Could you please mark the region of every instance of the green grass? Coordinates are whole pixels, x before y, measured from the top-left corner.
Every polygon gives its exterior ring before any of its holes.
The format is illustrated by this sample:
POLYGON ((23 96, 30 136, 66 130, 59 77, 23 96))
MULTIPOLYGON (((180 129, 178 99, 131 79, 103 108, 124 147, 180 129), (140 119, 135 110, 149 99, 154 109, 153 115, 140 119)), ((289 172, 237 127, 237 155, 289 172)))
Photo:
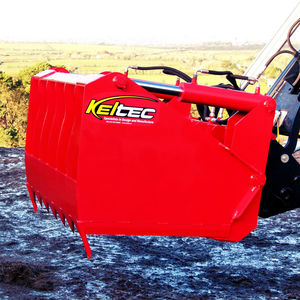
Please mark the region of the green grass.
POLYGON ((6 72, 10 75, 17 75, 20 70, 37 62, 43 61, 47 61, 52 64, 63 64, 72 70, 81 73, 91 73, 100 72, 106 70, 123 72, 126 66, 131 65, 169 65, 173 67, 181 69, 191 75, 195 69, 200 67, 209 67, 213 65, 221 65, 224 59, 236 64, 238 63, 243 65, 247 62, 247 67, 249 59, 254 57, 257 51, 249 50, 238 51, 234 50, 230 51, 205 51, 180 48, 159 48, 151 47, 103 45, 60 44, 52 43, 16 43, 0 42, 0 70, 6 72))
MULTIPOLYGON (((170 66, 181 70, 191 76, 197 68, 203 68, 221 70, 229 70, 237 74, 243 74, 244 72, 261 49, 253 50, 244 49, 240 50, 203 50, 199 47, 187 47, 182 46, 165 48, 155 47, 127 46, 105 45, 66 44, 52 43, 31 43, 9 42, 0 42, 0 70, 12 76, 17 76, 19 71, 38 62, 46 61, 53 65, 64 65, 73 72, 85 74, 94 73, 99 73, 105 71, 112 71, 123 72, 128 65, 137 65, 141 66, 162 65, 170 66)), ((168 76, 156 71, 146 72, 139 72, 131 71, 130 76, 132 77, 168 83, 174 83, 176 79, 172 76, 168 76)), ((199 75, 198 83, 206 85, 213 85, 222 82, 226 82, 225 78, 215 76, 199 75)), ((266 80, 262 80, 262 86, 266 86, 266 80)))

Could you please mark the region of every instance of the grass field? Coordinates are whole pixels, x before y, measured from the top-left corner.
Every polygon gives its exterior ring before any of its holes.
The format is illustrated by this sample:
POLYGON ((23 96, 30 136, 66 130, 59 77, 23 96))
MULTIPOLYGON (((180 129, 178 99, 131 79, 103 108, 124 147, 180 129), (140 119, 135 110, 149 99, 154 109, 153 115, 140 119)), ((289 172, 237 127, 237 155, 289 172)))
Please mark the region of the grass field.
MULTIPOLYGON (((46 61, 53 65, 64 65, 73 72, 82 73, 98 73, 104 71, 114 71, 123 72, 128 65, 138 65, 142 66, 161 65, 171 66, 177 68, 190 75, 198 68, 208 68, 220 70, 230 70, 235 73, 242 74, 260 50, 202 50, 195 47, 186 47, 180 46, 167 48, 131 46, 101 45, 65 44, 49 43, 24 43, 0 42, 0 71, 3 71, 12 76, 17 76, 20 70, 42 61, 46 61)), ((132 71, 132 77, 136 77, 168 83, 174 83, 175 77, 164 75, 157 71, 148 72, 136 72, 132 71)), ((213 76, 200 75, 199 82, 203 84, 215 84, 220 82, 220 78, 213 76)))
MULTIPOLYGON (((128 65, 150 66, 157 65, 162 65, 174 67, 192 76, 192 75, 197 68, 203 68, 219 70, 229 70, 236 74, 243 74, 259 52, 260 48, 250 50, 245 48, 241 49, 230 49, 230 47, 219 47, 217 43, 208 50, 201 50, 201 46, 187 46, 167 47, 163 48, 157 47, 126 46, 108 45, 63 44, 55 43, 32 43, 10 42, 0 42, 0 70, 12 76, 17 76, 20 70, 33 65, 38 62, 45 61, 53 65, 64 65, 72 72, 87 74, 92 73, 98 73, 104 71, 112 71, 123 72, 128 65)), ((159 71, 136 72, 132 70, 131 77, 146 79, 166 83, 174 83, 176 79, 172 76, 168 76, 163 74, 159 71)), ((205 85, 211 85, 227 81, 219 76, 203 75, 199 75, 198 82, 205 85)), ((275 63, 276 67, 285 65, 291 57, 283 56, 275 63)), ((262 77, 261 82, 264 91, 266 91, 267 80, 262 77)))

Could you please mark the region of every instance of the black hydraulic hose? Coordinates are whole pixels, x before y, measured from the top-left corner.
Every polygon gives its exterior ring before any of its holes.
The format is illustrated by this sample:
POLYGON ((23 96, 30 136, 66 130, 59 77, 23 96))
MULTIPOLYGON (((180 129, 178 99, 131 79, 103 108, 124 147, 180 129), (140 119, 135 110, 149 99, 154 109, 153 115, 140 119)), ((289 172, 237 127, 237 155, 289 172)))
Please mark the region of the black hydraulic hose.
POLYGON ((174 75, 182 79, 187 82, 191 82, 192 80, 192 78, 186 74, 181 71, 171 67, 161 66, 142 67, 137 66, 139 67, 135 67, 136 70, 163 70, 163 73, 170 75, 174 75))
POLYGON ((233 74, 231 71, 224 71, 208 70, 203 70, 202 72, 206 74, 217 75, 225 75, 231 78, 245 80, 249 80, 249 77, 248 76, 240 75, 233 74))
POLYGON ((235 90, 240 90, 240 88, 237 83, 236 80, 237 79, 250 81, 251 80, 253 80, 247 76, 242 75, 238 75, 234 74, 230 71, 225 71, 207 70, 202 70, 201 72, 206 74, 215 75, 226 75, 226 79, 231 83, 235 90))

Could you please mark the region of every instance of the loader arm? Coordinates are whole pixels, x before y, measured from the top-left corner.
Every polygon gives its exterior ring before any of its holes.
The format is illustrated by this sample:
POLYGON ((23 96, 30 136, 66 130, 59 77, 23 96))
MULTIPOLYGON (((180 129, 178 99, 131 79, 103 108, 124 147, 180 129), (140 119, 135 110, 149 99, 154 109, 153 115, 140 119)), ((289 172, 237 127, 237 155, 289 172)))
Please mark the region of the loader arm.
POLYGON ((288 140, 284 146, 280 144, 274 138, 271 142, 266 170, 266 175, 267 179, 266 184, 263 190, 259 214, 262 217, 267 217, 300 207, 300 165, 295 157, 295 153, 300 150, 297 147, 299 139, 300 121, 300 62, 299 55, 296 55, 291 61, 274 84, 268 93, 272 97, 277 101, 277 120, 275 120, 274 133, 277 134, 278 130, 280 134, 287 136, 288 140), (284 119, 280 121, 280 115, 284 115, 284 119))

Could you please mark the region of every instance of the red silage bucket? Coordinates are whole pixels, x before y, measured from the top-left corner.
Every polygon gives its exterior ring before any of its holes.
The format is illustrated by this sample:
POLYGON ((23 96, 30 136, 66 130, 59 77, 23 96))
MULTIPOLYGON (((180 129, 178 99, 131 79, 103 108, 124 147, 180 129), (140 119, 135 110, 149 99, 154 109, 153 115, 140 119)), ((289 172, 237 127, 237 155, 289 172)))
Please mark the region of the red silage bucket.
MULTIPOLYGON (((265 169, 271 135, 274 108, 269 97, 241 92, 229 91, 226 97, 237 97, 237 101, 250 101, 250 96, 258 100, 248 111, 235 114, 226 125, 200 121, 190 115, 189 93, 182 97, 170 96, 168 101, 161 101, 156 94, 148 91, 123 74, 110 72, 94 75, 72 74, 63 69, 50 69, 32 77, 29 106, 26 149, 25 148, 27 186, 36 212, 36 198, 72 228, 76 227, 82 238, 88 257, 92 254, 86 236, 90 234, 162 235, 175 236, 200 236, 229 241, 239 241, 256 227, 261 191, 265 181, 265 169)), ((182 88, 192 88, 201 94, 201 86, 193 84, 182 88)), ((217 88, 215 97, 219 100, 222 90, 217 88)), ((215 93, 216 88, 212 90, 208 88, 208 92, 215 93)))

